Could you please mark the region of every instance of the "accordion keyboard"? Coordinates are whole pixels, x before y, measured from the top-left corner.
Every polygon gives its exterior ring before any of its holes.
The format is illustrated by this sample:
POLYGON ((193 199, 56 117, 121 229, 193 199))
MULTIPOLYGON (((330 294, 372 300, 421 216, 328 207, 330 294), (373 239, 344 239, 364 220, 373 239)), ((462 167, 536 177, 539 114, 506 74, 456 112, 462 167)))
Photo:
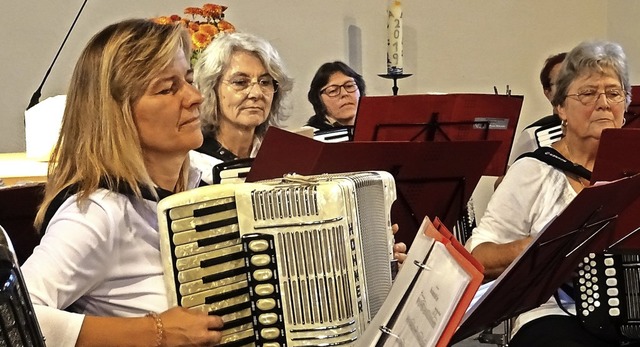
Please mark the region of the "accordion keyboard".
POLYGON ((576 308, 579 316, 584 325, 595 334, 609 340, 635 340, 640 339, 640 255, 634 254, 626 254, 592 253, 585 257, 579 267, 576 283, 577 287, 576 308))
POLYGON ((364 211, 357 211, 358 185, 365 191, 371 186, 388 187, 374 190, 390 196, 385 190, 396 188, 384 173, 371 173, 352 178, 322 178, 310 183, 301 182, 228 184, 204 187, 172 196, 159 203, 161 249, 170 304, 204 311, 221 317, 225 323, 221 346, 318 346, 349 345, 355 342, 382 303, 390 288, 390 248, 392 241, 388 219, 391 199, 387 196, 376 196, 380 210, 368 212, 382 216, 383 224, 374 231, 368 231, 377 246, 363 238, 364 223, 358 218, 364 211), (365 258, 365 251, 374 253, 365 258))

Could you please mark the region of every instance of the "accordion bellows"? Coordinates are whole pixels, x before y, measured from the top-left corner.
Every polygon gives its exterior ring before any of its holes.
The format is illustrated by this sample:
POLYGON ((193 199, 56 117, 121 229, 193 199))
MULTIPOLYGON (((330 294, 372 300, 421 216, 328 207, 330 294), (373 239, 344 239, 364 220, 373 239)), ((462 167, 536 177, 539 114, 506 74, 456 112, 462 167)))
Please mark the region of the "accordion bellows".
POLYGON ((394 178, 387 172, 367 172, 310 176, 293 176, 277 180, 249 183, 212 185, 173 195, 161 201, 158 208, 161 249, 170 306, 178 305, 222 316, 224 323, 222 346, 343 346, 355 343, 384 301, 391 287, 392 236, 390 218, 391 205, 396 198, 394 178))

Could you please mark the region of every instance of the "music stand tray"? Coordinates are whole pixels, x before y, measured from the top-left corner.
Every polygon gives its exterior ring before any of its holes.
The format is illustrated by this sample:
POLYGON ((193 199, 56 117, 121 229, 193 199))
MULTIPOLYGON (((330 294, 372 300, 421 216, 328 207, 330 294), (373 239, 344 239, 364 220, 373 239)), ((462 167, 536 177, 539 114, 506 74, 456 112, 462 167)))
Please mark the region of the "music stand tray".
POLYGON ((494 140, 500 142, 499 148, 484 171, 484 175, 499 176, 505 173, 524 97, 488 94, 424 94, 418 95, 384 96, 363 96, 359 103, 354 133, 354 141, 481 141, 494 140))
POLYGON ((247 182, 280 177, 288 173, 296 173, 306 175, 375 170, 387 171, 393 175, 396 182, 398 200, 394 204, 392 210, 392 221, 399 224, 400 230, 395 239, 410 244, 425 215, 440 216, 445 225, 452 226, 459 217, 460 209, 468 201, 493 153, 497 150, 499 143, 495 141, 428 142, 354 142, 324 143, 271 126, 268 131, 247 177, 247 182))
POLYGON ((640 174, 635 176, 606 184, 585 188, 532 242, 529 246, 502 274, 479 300, 467 312, 452 341, 457 342, 487 328, 493 327, 499 322, 534 308, 546 302, 560 285, 571 278, 571 274, 586 254, 603 250, 608 246, 616 217, 635 199, 640 188, 640 174))
MULTIPOLYGON (((628 128, 621 129, 605 129, 602 133, 591 179, 592 183, 600 181, 610 181, 634 175, 640 173, 640 133, 640 129, 628 128)), ((618 218, 613 236, 616 241, 611 244, 612 248, 619 250, 640 250, 640 208, 640 193, 638 193, 638 199, 622 212, 618 218)))

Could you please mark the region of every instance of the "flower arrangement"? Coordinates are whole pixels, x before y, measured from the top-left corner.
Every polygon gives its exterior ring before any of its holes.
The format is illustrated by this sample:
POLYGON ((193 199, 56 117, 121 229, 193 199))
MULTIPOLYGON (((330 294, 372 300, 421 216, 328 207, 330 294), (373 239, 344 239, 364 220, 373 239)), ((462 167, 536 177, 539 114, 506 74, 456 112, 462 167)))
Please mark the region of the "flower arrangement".
POLYGON ((184 14, 191 17, 191 19, 181 17, 177 15, 165 16, 158 17, 153 19, 156 22, 162 24, 170 24, 178 22, 182 23, 190 32, 192 43, 192 55, 190 59, 192 65, 196 62, 201 52, 210 44, 217 34, 221 32, 235 32, 235 27, 224 19, 224 11, 228 8, 225 6, 207 3, 200 7, 188 7, 184 9, 184 14))

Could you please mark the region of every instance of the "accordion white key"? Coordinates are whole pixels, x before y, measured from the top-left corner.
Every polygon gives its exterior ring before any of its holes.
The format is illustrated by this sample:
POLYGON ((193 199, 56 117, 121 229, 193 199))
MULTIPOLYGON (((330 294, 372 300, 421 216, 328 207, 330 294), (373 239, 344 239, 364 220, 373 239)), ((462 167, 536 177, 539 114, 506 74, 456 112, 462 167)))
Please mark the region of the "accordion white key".
POLYGON ((390 219, 391 205, 396 198, 394 178, 384 171, 297 177, 253 183, 216 185, 199 188, 163 199, 158 206, 161 251, 170 306, 178 305, 222 316, 225 323, 221 346, 341 346, 355 343, 384 301, 391 287, 391 266, 393 242, 390 219))

